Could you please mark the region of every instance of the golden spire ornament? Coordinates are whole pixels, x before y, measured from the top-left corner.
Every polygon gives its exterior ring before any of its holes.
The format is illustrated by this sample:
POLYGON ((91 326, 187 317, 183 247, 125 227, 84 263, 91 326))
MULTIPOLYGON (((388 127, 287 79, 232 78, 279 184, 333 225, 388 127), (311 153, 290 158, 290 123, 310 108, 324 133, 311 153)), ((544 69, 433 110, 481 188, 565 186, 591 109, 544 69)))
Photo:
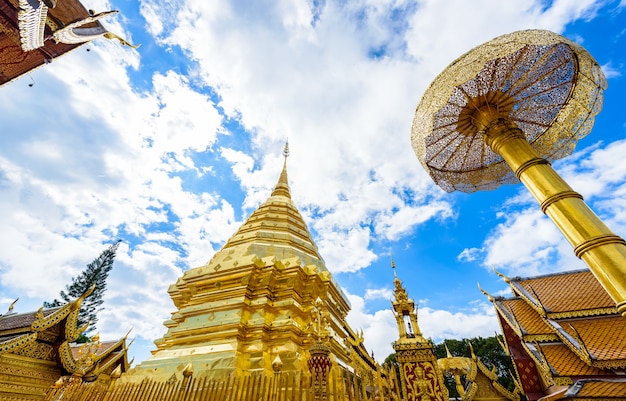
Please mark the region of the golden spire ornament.
POLYGON ((577 142, 591 131, 594 118, 602 108, 603 91, 607 85, 602 69, 585 49, 557 34, 542 30, 527 30, 500 36, 475 48, 456 60, 437 77, 426 91, 417 107, 412 128, 412 145, 420 161, 436 183, 446 191, 460 190, 466 192, 495 188, 504 183, 522 182, 537 200, 545 214, 550 217, 574 248, 575 254, 584 261, 616 303, 618 311, 626 316, 626 241, 612 233, 584 202, 581 195, 573 190, 551 167, 550 162, 571 154, 577 142))

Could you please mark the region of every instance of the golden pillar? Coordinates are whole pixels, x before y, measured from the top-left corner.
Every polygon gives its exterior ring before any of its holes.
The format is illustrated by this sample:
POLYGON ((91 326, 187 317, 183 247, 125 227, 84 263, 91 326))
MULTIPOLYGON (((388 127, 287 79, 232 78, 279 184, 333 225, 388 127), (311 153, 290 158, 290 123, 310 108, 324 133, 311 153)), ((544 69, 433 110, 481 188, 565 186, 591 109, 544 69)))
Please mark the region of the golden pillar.
POLYGON ((542 210, 555 224, 574 248, 574 254, 585 262, 604 288, 616 303, 618 312, 626 317, 626 242, 610 230, 587 205, 580 194, 576 192, 565 182, 545 159, 540 157, 526 140, 522 131, 511 122, 504 119, 496 118, 490 121, 488 113, 476 118, 477 125, 484 126, 485 142, 505 160, 517 177, 526 187, 540 204, 542 210))

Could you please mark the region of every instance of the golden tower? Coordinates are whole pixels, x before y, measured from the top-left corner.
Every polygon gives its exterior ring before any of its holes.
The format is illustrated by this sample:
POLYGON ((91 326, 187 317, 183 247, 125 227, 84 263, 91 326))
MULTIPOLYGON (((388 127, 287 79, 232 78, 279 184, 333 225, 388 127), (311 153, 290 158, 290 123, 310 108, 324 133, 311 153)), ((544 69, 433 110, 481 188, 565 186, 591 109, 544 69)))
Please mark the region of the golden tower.
POLYGON ((157 347, 152 356, 135 368, 131 376, 171 377, 173 373, 179 378, 185 366, 192 365, 195 376, 217 378, 232 375, 244 375, 254 372, 273 373, 272 362, 280 359, 282 372, 306 370, 310 347, 322 339, 331 350, 331 358, 337 365, 357 371, 364 366, 375 367, 375 363, 365 350, 361 338, 352 331, 344 320, 351 305, 327 269, 300 213, 292 201, 287 176, 288 145, 284 150, 285 161, 278 181, 271 195, 247 220, 206 265, 186 271, 168 291, 177 309, 164 324, 168 330, 162 338, 155 341, 157 347), (323 322, 316 322, 316 316, 323 316, 323 322))
POLYGON ((403 401, 447 401, 449 397, 448 391, 444 384, 443 376, 438 366, 437 359, 433 350, 433 344, 423 337, 418 325, 417 312, 414 301, 408 297, 407 293, 396 273, 393 260, 392 267, 394 271, 395 298, 392 304, 399 331, 399 339, 393 343, 393 347, 396 352, 403 384, 402 393, 403 401))
POLYGON ((590 131, 596 114, 600 111, 606 80, 599 65, 584 48, 550 31, 528 30, 498 37, 461 56, 437 77, 426 91, 417 107, 412 130, 412 143, 417 156, 436 183, 446 190, 471 191, 494 188, 503 183, 522 182, 539 203, 543 212, 554 222, 574 248, 575 255, 583 260, 613 299, 620 313, 626 317, 626 242, 610 230, 584 202, 581 195, 573 190, 551 167, 550 161, 569 155, 573 150, 577 141, 590 131))

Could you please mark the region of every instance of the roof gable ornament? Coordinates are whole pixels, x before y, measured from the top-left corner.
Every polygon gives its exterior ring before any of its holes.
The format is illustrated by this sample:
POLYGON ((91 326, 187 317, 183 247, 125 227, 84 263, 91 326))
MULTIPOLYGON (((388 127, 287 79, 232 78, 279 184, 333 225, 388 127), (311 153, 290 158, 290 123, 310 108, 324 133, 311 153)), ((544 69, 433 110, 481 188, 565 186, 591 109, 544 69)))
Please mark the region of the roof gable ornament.
POLYGON ((117 35, 110 32, 101 25, 94 27, 84 27, 84 25, 91 23, 108 16, 113 15, 118 13, 118 11, 114 10, 99 13, 68 25, 63 28, 58 30, 53 33, 53 38, 56 43, 77 44, 83 43, 102 37, 109 39, 116 39, 124 45, 134 48, 138 48, 140 45, 133 45, 117 35))
POLYGON ((52 26, 50 28, 54 31, 51 37, 45 37, 45 30, 48 19, 48 9, 56 7, 56 0, 19 0, 18 23, 21 46, 22 50, 26 52, 40 48, 44 46, 46 40, 52 38, 56 43, 73 44, 81 44, 102 37, 109 39, 117 39, 124 45, 134 48, 140 47, 134 45, 117 35, 110 32, 100 24, 94 27, 84 27, 84 25, 96 22, 105 17, 118 13, 118 11, 108 11, 89 16, 81 20, 72 23, 59 29, 52 26))
POLYGON ((15 304, 19 301, 19 297, 18 297, 10 304, 8 309, 6 313, 4 315, 0 315, 0 317, 7 316, 15 314, 13 311, 15 304))

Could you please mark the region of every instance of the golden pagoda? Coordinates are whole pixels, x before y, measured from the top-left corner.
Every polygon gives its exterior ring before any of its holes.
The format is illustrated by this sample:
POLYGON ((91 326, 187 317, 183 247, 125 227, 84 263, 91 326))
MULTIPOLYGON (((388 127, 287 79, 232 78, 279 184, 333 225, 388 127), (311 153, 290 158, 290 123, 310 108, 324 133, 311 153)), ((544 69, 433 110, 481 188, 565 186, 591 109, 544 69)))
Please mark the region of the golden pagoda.
POLYGON ((287 175, 288 145, 284 152, 285 159, 279 179, 269 198, 253 212, 247 220, 207 264, 187 271, 167 290, 177 309, 164 324, 167 328, 166 334, 155 342, 157 347, 149 358, 134 369, 125 377, 180 378, 186 366, 193 366, 194 377, 220 378, 232 375, 238 376, 263 372, 270 377, 273 373, 273 361, 280 360, 282 372, 306 371, 309 349, 318 342, 324 342, 330 349, 333 363, 356 374, 377 368, 376 363, 363 346, 363 338, 354 332, 344 321, 351 304, 327 269, 301 215, 291 198, 287 175))

